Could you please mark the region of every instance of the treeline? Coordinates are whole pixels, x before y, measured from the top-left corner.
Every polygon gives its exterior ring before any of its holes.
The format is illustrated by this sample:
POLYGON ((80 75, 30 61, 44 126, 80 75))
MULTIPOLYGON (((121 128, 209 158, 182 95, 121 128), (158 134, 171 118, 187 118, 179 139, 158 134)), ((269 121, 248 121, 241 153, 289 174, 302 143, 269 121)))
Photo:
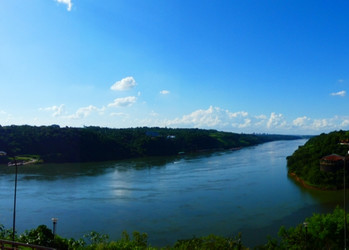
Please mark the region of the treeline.
POLYGON ((0 151, 4 151, 14 155, 39 155, 44 162, 77 162, 98 161, 117 160, 137 157, 150 156, 176 155, 180 152, 193 152, 216 149, 226 149, 250 146, 274 140, 285 140, 298 139, 298 136, 274 135, 262 134, 264 135, 230 133, 213 130, 191 129, 151 128, 146 127, 121 129, 116 129, 97 127, 86 127, 82 128, 60 127, 56 125, 39 127, 26 125, 22 126, 0 126, 0 151))
MULTIPOLYGON (((296 175, 306 182, 306 184, 325 189, 338 189, 343 188, 343 169, 339 170, 336 172, 326 172, 320 171, 320 159, 325 156, 332 154, 337 154, 343 156, 347 154, 349 147, 347 146, 340 145, 340 141, 345 141, 349 139, 349 131, 336 131, 328 134, 324 134, 311 138, 304 146, 300 146, 291 156, 287 157, 288 172, 296 175)), ((346 171, 346 175, 348 175, 349 171, 346 171)), ((345 179, 348 181, 349 177, 345 179)))
MULTIPOLYGON (((211 234, 211 235, 186 239, 178 240, 171 246, 161 247, 153 247, 148 242, 148 237, 146 233, 133 232, 133 237, 124 231, 120 240, 110 241, 108 235, 92 232, 77 240, 63 238, 57 235, 53 235, 52 231, 44 225, 40 225, 36 229, 28 230, 21 234, 14 237, 15 241, 24 243, 56 248, 61 250, 86 249, 126 249, 130 250, 137 249, 141 250, 172 249, 190 250, 195 249, 209 249, 213 250, 232 249, 240 250, 245 249, 251 249, 244 246, 242 239, 242 235, 224 237, 211 234)), ((302 223, 295 227, 286 228, 282 226, 279 231, 278 238, 267 237, 265 245, 256 246, 252 249, 267 250, 306 249, 341 249, 345 248, 345 241, 344 236, 346 232, 344 210, 337 207, 332 213, 324 214, 314 214, 311 218, 306 218, 305 223, 302 223)), ((12 229, 5 229, 0 223, 0 239, 13 240, 12 229)), ((11 247, 10 243, 7 247, 11 247)))

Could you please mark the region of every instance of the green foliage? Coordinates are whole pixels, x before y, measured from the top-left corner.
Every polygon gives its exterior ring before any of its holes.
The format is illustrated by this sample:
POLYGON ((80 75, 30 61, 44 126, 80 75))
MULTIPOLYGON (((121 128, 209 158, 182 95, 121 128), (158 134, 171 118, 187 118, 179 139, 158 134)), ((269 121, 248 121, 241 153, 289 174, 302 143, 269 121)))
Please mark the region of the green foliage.
MULTIPOLYGON (((26 126, 0 126, 0 150, 6 151, 10 155, 39 155, 44 162, 77 162, 100 161, 117 160, 136 157, 151 156, 159 156, 176 155, 180 152, 194 152, 206 150, 228 149, 235 147, 250 146, 269 141, 284 139, 298 139, 299 137, 292 136, 270 135, 252 135, 221 132, 214 130, 188 129, 152 128, 144 127, 140 128, 114 129, 95 127, 73 128, 66 127, 61 129, 58 125, 37 127, 24 125, 26 126)), ((0 163, 6 162, 5 157, 0 157, 0 163)))
POLYGON ((12 234, 13 236, 13 230, 11 229, 6 229, 1 223, 0 225, 0 239, 11 240, 13 239, 12 234))
POLYGON ((213 249, 211 250, 218 249, 216 250, 225 249, 235 249, 233 250, 247 249, 242 245, 241 240, 241 234, 240 234, 236 237, 225 237, 217 236, 212 234, 210 235, 198 238, 195 237, 191 239, 181 240, 179 240, 175 243, 174 248, 175 249, 191 250, 192 249, 213 249))
MULTIPOLYGON (((115 241, 109 241, 109 236, 107 235, 98 233, 93 231, 85 235, 80 240, 66 239, 56 235, 54 236, 51 230, 44 225, 40 225, 36 229, 28 230, 15 239, 17 241, 29 244, 51 247, 62 250, 79 249, 89 249, 110 250, 114 249, 127 250, 136 250, 171 249, 246 249, 241 242, 241 233, 236 237, 223 237, 214 235, 177 241, 173 247, 158 248, 152 247, 148 244, 148 235, 145 233, 133 232, 132 237, 124 230, 120 239, 115 241)), ((5 229, 0 223, 0 239, 12 240, 12 231, 5 229)))
POLYGON ((324 214, 315 214, 306 220, 307 224, 307 228, 305 228, 303 224, 300 224, 295 227, 291 227, 287 229, 284 227, 280 227, 279 234, 280 240, 269 238, 268 242, 263 246, 258 249, 316 249, 320 250, 331 249, 344 249, 344 210, 337 208, 332 213, 324 214))
POLYGON ((133 234, 133 238, 132 240, 126 231, 125 230, 122 234, 122 238, 120 240, 109 242, 103 242, 96 244, 92 244, 87 247, 87 249, 93 249, 106 250, 117 249, 130 250, 137 249, 135 250, 150 249, 156 249, 149 246, 148 245, 148 241, 147 243, 148 238, 147 234, 143 233, 135 232, 133 234))
POLYGON ((105 234, 101 234, 97 232, 93 231, 89 233, 85 235, 84 234, 84 239, 85 237, 88 241, 88 244, 92 245, 103 244, 107 243, 109 239, 109 236, 105 234))
POLYGON ((30 244, 46 246, 53 246, 54 236, 51 230, 46 227, 48 226, 44 225, 40 225, 35 229, 29 230, 31 231, 26 231, 21 235, 19 237, 19 241, 22 242, 30 244))
POLYGON ((331 154, 346 155, 349 147, 339 145, 340 141, 345 140, 349 138, 349 131, 336 131, 328 134, 324 134, 311 138, 304 146, 300 146, 291 156, 287 157, 288 172, 295 174, 307 183, 316 187, 327 189, 338 189, 343 188, 343 169, 334 173, 320 171, 320 159, 325 156, 331 154))

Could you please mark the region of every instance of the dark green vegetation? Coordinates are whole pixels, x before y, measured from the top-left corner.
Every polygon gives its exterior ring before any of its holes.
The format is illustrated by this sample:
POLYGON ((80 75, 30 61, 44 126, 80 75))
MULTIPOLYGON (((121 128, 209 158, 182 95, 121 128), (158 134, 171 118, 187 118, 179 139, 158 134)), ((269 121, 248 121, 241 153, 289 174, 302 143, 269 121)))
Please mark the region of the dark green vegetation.
POLYGON ((344 210, 337 208, 332 213, 326 214, 315 214, 311 217, 306 219, 307 227, 302 223, 295 227, 292 227, 288 229, 281 227, 279 231, 279 241, 276 239, 269 239, 266 245, 259 248, 260 249, 331 249, 344 249, 344 210))
MULTIPOLYGON (((343 169, 336 172, 325 172, 321 171, 319 166, 321 158, 331 154, 346 155, 348 151, 349 146, 344 146, 339 144, 340 142, 349 138, 349 131, 336 131, 328 134, 324 134, 311 138, 304 146, 300 146, 293 154, 292 156, 287 157, 288 172, 296 174, 299 177, 307 184, 322 189, 338 189, 343 188, 343 169)), ((347 177, 349 171, 346 171, 347 177)), ((348 182, 349 178, 345 178, 348 182)))
MULTIPOLYGON (((26 232, 16 238, 16 241, 31 244, 49 247, 53 247, 57 249, 150 249, 249 249, 241 243, 241 233, 236 237, 225 237, 213 235, 182 240, 178 240, 174 245, 160 248, 149 246, 148 241, 147 234, 143 233, 134 232, 132 237, 124 231, 120 240, 114 241, 109 241, 108 235, 100 234, 96 232, 89 233, 79 240, 71 239, 66 239, 59 236, 54 236, 51 230, 44 225, 38 227, 26 232)), ((288 229, 281 227, 279 231, 279 237, 266 239, 266 244, 254 248, 257 249, 344 249, 344 210, 337 208, 332 213, 326 214, 315 214, 311 217, 306 219, 307 227, 302 223, 297 226, 288 229)), ((0 239, 12 239, 12 230, 9 230, 0 225, 0 239)))
MULTIPOLYGON (((150 156, 176 155, 180 152, 195 152, 207 150, 225 149, 251 146, 270 141, 281 140, 300 139, 297 136, 241 134, 222 132, 214 130, 188 129, 148 128, 147 127, 139 128, 115 129, 96 127, 72 128, 69 127, 61 128, 58 125, 37 127, 27 126, 0 126, 0 150, 5 151, 14 155, 39 155, 42 160, 46 162, 77 162, 100 161, 117 160, 137 157, 150 156)), ((5 163, 5 158, 1 160, 5 163)))
MULTIPOLYGON (((114 241, 109 241, 109 236, 104 234, 100 234, 95 231, 83 236, 83 238, 76 240, 63 238, 57 235, 54 236, 51 230, 44 225, 41 225, 34 229, 27 231, 15 238, 16 242, 55 248, 60 250, 71 249, 123 249, 127 250, 142 249, 208 249, 246 249, 241 242, 240 236, 235 238, 231 237, 224 237, 213 235, 197 238, 196 237, 189 239, 177 241, 174 245, 160 248, 158 247, 153 247, 148 244, 148 237, 146 233, 133 232, 132 238, 125 230, 122 234, 121 239, 114 241)), ((9 230, 0 225, 0 239, 8 240, 12 240, 12 230, 9 230)))

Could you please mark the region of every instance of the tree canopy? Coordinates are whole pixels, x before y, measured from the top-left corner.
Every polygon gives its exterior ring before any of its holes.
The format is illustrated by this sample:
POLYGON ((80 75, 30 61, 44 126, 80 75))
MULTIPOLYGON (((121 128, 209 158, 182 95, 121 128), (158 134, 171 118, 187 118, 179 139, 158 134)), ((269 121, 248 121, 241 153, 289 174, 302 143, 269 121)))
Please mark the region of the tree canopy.
POLYGON ((99 127, 86 127, 82 128, 60 127, 57 125, 39 127, 26 125, 22 126, 0 126, 0 149, 9 153, 9 155, 39 155, 44 162, 77 162, 98 161, 117 160, 137 157, 150 156, 177 155, 180 152, 196 152, 206 150, 225 149, 249 146, 275 140, 284 140, 297 139, 300 137, 294 136, 261 134, 263 135, 249 134, 242 134, 223 132, 213 130, 191 129, 153 128, 143 127, 137 128, 115 129, 99 127))
MULTIPOLYGON (((348 153, 348 146, 340 145, 340 141, 346 141, 349 137, 349 131, 335 131, 328 134, 324 134, 311 138, 304 146, 300 146, 291 156, 287 157, 288 172, 296 175, 306 182, 306 184, 323 189, 338 189, 343 188, 343 169, 336 172, 326 172, 320 171, 320 159, 325 156, 332 154, 336 154, 344 156, 348 153)), ((348 174, 349 170, 345 172, 348 174)), ((347 182, 348 178, 346 178, 347 182)))

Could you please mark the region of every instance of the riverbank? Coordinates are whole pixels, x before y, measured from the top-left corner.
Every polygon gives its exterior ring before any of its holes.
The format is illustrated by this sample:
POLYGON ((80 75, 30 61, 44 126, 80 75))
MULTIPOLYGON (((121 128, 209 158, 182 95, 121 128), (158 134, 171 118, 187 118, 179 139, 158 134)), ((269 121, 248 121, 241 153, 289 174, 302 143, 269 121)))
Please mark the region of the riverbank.
POLYGON ((333 187, 334 188, 330 188, 314 186, 306 182, 306 181, 299 177, 294 173, 288 173, 288 176, 292 177, 293 179, 299 183, 304 187, 310 189, 322 191, 337 191, 340 189, 333 187))

